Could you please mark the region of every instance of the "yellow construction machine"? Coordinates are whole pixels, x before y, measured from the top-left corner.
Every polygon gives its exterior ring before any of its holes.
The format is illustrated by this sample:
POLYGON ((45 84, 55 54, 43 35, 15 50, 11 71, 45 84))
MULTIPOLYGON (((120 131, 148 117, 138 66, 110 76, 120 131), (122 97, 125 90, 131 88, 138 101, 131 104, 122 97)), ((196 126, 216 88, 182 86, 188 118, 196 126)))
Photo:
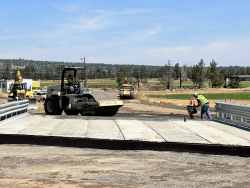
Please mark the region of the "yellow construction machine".
POLYGON ((9 99, 12 100, 17 100, 26 99, 27 85, 27 83, 23 83, 22 80, 22 78, 19 70, 17 70, 17 74, 16 72, 14 83, 11 84, 10 89, 9 99))
POLYGON ((29 109, 37 109, 36 103, 36 99, 33 98, 33 93, 28 93, 27 95, 27 83, 23 83, 23 80, 19 70, 17 70, 15 77, 14 83, 11 84, 10 89, 9 100, 7 101, 10 101, 26 99, 28 98, 29 100, 29 109))
POLYGON ((125 84, 121 85, 120 88, 120 99, 130 98, 131 99, 135 99, 137 90, 131 85, 127 83, 127 77, 125 77, 125 84))

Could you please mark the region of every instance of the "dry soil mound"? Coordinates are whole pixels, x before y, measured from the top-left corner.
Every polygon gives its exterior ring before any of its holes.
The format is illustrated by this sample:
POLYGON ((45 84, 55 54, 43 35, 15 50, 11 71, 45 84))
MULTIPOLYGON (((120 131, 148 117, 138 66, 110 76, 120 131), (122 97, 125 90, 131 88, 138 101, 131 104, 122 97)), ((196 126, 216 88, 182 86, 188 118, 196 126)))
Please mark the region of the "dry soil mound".
MULTIPOLYGON (((159 89, 153 86, 149 86, 148 84, 144 83, 139 83, 139 91, 159 91, 159 89)), ((138 84, 133 84, 133 87, 138 89, 138 84)))

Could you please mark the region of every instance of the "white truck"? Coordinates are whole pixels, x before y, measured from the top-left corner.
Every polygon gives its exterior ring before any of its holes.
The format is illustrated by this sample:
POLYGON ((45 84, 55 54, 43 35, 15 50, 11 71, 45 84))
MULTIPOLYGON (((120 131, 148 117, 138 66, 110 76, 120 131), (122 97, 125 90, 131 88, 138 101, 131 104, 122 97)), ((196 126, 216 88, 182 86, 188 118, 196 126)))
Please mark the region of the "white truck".
POLYGON ((32 91, 32 79, 23 79, 23 83, 27 83, 27 89, 28 91, 32 91))
POLYGON ((47 93, 48 92, 41 91, 39 92, 34 93, 33 98, 34 98, 38 101, 41 101, 39 102, 45 101, 47 93), (41 96, 42 94, 42 98, 41 96))

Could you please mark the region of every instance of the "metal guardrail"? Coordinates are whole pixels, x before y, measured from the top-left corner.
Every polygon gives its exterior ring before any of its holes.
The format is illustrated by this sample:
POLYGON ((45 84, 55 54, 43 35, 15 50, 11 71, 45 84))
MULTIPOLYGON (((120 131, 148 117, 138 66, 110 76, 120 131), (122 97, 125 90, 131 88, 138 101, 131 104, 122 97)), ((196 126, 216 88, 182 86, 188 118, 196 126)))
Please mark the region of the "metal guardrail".
POLYGON ((250 119, 250 106, 245 104, 241 104, 229 103, 219 101, 215 101, 215 112, 217 113, 215 119, 216 120, 225 122, 234 123, 250 127, 250 123, 246 120, 250 119), (231 117, 228 117, 229 116, 231 117))
POLYGON ((29 100, 25 99, 26 100, 15 101, 7 103, 4 103, 0 104, 0 120, 2 121, 24 113, 28 114, 28 110, 29 100))

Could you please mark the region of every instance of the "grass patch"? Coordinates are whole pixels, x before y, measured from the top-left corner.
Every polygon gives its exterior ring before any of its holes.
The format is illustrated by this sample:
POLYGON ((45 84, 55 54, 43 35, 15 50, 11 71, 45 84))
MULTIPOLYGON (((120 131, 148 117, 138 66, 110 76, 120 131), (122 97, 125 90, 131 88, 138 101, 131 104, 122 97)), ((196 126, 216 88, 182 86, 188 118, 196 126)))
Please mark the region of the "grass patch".
POLYGON ((58 82, 54 82, 52 83, 40 83, 40 87, 49 86, 51 86, 59 84, 58 82))
MULTIPOLYGON (((191 81, 185 81, 181 83, 182 87, 194 87, 193 82, 191 81)), ((240 84, 240 88, 243 87, 250 87, 250 81, 241 81, 240 84)), ((203 87, 207 88, 206 87, 212 88, 211 87, 211 85, 210 86, 208 81, 204 81, 203 83, 203 87)), ((147 83, 151 86, 155 86, 159 85, 159 82, 149 82, 147 83)), ((174 84, 175 87, 179 87, 180 86, 180 82, 179 81, 175 81, 174 84)), ((211 82, 209 83, 211 84, 211 82)), ((163 86, 162 84, 161 86, 163 86)), ((221 87, 223 87, 222 85, 221 87)))
MULTIPOLYGON (((191 81, 185 81, 181 83, 182 87, 194 87, 193 82, 191 81)), ((151 86, 155 86, 160 85, 160 82, 149 82, 147 83, 151 86)), ((179 87, 180 86, 180 82, 178 81, 177 83, 176 81, 174 82, 173 83, 175 87, 179 87)), ((204 87, 205 87, 209 86, 209 82, 205 81, 204 82, 204 87)))
MULTIPOLYGON (((250 96, 248 92, 242 92, 238 93, 209 93, 203 94, 209 101, 209 99, 214 100, 225 100, 225 95, 228 100, 232 99, 233 100, 250 100, 250 96)), ((186 100, 190 99, 191 95, 192 94, 169 94, 165 95, 146 95, 146 97, 153 98, 157 98, 174 99, 186 100)))
POLYGON ((245 86, 246 87, 250 87, 250 81, 241 81, 240 84, 243 88, 245 86))
POLYGON ((160 85, 160 82, 148 82, 148 85, 160 85))

